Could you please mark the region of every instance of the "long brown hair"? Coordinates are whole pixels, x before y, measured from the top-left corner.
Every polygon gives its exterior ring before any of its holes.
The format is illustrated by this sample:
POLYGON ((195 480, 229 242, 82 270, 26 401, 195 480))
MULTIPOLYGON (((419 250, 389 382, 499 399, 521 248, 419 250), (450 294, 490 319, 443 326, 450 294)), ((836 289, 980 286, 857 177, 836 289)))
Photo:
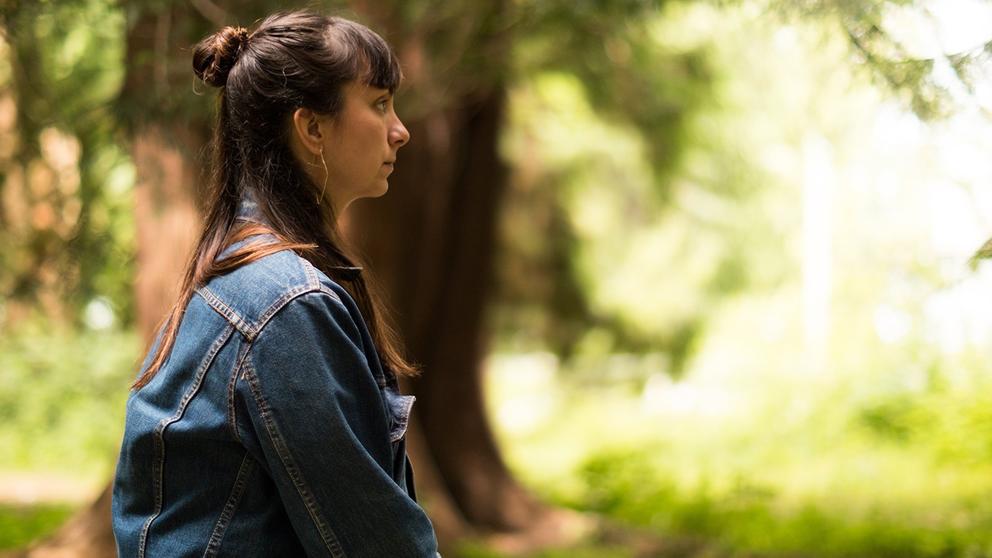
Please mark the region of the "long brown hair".
POLYGON ((334 214, 318 206, 317 187, 300 166, 289 149, 290 120, 292 112, 302 107, 333 117, 341 111, 343 86, 354 79, 394 92, 403 77, 396 56, 386 42, 367 27, 348 20, 307 11, 295 11, 269 15, 251 34, 244 28, 227 27, 196 44, 193 54, 194 74, 205 83, 220 89, 212 146, 212 168, 204 226, 185 273, 177 301, 160 326, 159 341, 148 366, 131 387, 140 388, 148 383, 164 364, 174 344, 183 315, 195 290, 213 278, 280 250, 293 249, 350 292, 365 319, 383 366, 400 376, 415 376, 419 370, 404 358, 399 338, 387 317, 382 299, 366 272, 355 273, 356 259, 348 253, 336 227, 334 214), (268 226, 236 220, 239 203, 246 196, 253 198, 268 226), (260 234, 271 234, 275 241, 250 241, 222 259, 217 259, 226 247, 260 234))

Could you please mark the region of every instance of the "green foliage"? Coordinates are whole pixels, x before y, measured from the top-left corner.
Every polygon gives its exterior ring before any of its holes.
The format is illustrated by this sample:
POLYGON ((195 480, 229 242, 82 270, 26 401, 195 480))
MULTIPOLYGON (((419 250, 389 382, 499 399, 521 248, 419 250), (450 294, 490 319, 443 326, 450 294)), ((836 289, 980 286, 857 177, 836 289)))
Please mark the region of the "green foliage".
MULTIPOLYGON (((601 543, 590 541, 579 546, 560 549, 552 549, 534 552, 523 555, 516 553, 512 555, 516 558, 634 558, 639 555, 633 549, 615 544, 601 543)), ((507 558, 506 554, 488 548, 484 543, 469 540, 458 546, 458 555, 462 558, 507 558)))
POLYGON ((71 505, 43 505, 21 506, 0 505, 0 551, 22 548, 53 531, 67 519, 75 509, 71 505))
POLYGON ((969 527, 908 525, 894 510, 873 510, 866 513, 850 514, 814 503, 783 507, 776 499, 776 489, 739 479, 730 491, 715 491, 703 484, 695 489, 686 489, 667 479, 652 466, 651 450, 603 453, 590 458, 579 469, 579 475, 588 488, 584 495, 569 505, 601 512, 633 524, 650 526, 667 535, 698 535, 727 550, 782 554, 794 553, 812 557, 920 557, 987 556, 992 549, 992 539, 977 521, 969 527))
POLYGON ((673 48, 658 38, 655 25, 668 16, 665 10, 671 2, 632 0, 623 2, 533 2, 524 4, 513 59, 516 75, 523 79, 542 72, 560 72, 574 77, 582 83, 591 108, 603 119, 632 127, 647 140, 644 146, 647 164, 653 176, 651 182, 652 190, 662 199, 667 198, 672 173, 677 169, 687 137, 687 121, 712 99, 712 84, 715 78, 706 43, 701 43, 686 49, 673 48))
POLYGON ((8 303, 24 306, 41 303, 52 318, 75 318, 84 305, 97 296, 109 297, 125 324, 131 319, 130 277, 134 246, 129 195, 133 176, 126 153, 119 145, 117 114, 112 103, 123 82, 124 16, 115 4, 101 0, 80 0, 56 3, 14 3, 0 20, 4 41, 0 56, 8 72, 0 72, 0 96, 16 104, 16 114, 4 121, 14 127, 0 130, 11 148, 0 154, 0 181, 4 193, 0 222, 0 242, 11 248, 0 254, 0 288, 8 303))
MULTIPOLYGON (((792 1, 768 0, 768 6, 789 18, 819 19, 829 25, 836 25, 848 39, 852 59, 867 66, 877 83, 904 101, 920 118, 932 120, 948 117, 963 104, 954 89, 962 88, 974 95, 985 76, 981 66, 988 62, 988 54, 992 49, 992 41, 970 46, 967 50, 956 52, 945 51, 922 53, 914 52, 915 44, 906 44, 904 32, 906 27, 914 27, 904 18, 898 23, 892 23, 900 15, 911 14, 919 22, 934 27, 939 27, 936 3, 914 0, 812 0, 792 1), (945 69, 953 76, 951 80, 938 76, 945 69)), ((954 32, 941 29, 937 33, 954 32)))
MULTIPOLYGON (((104 0, 74 0, 68 2, 48 3, 18 2, 13 10, 5 11, 2 21, 6 41, 10 44, 14 73, 14 84, 23 94, 18 96, 18 111, 35 126, 62 125, 76 132, 95 126, 105 129, 109 110, 108 101, 117 93, 122 77, 124 19, 113 4, 104 0)), ((31 142, 38 138, 26 137, 24 141, 31 142)))
MULTIPOLYGON (((585 376, 564 372, 558 382, 535 383, 536 373, 519 354, 509 362, 493 362, 493 412, 513 470, 540 494, 554 502, 650 529, 661 538, 703 540, 711 556, 769 555, 774 556, 923 558, 992 555, 992 536, 986 527, 992 519, 989 466, 988 388, 976 385, 951 389, 939 381, 912 396, 899 390, 879 390, 886 383, 875 376, 860 378, 862 386, 838 378, 821 379, 817 385, 769 376, 760 381, 722 386, 689 378, 680 383, 643 383, 641 388, 621 387, 617 378, 592 385, 585 376), (518 423, 526 400, 542 410, 542 420, 518 423), (747 403, 705 406, 707 398, 720 402, 720 393, 734 394, 747 403), (669 391, 672 400, 654 399, 669 391), (693 398, 696 406, 683 408, 693 398)), ((651 373, 631 369, 628 377, 651 373)))
POLYGON ((967 390, 954 390, 944 387, 922 393, 916 392, 906 392, 881 395, 867 402, 858 416, 858 422, 880 440, 898 444, 911 444, 925 450, 942 462, 979 465, 992 462, 992 396, 988 386, 981 384, 967 390))
POLYGON ((891 440, 901 443, 908 442, 912 436, 916 434, 921 423, 925 424, 928 418, 913 396, 904 395, 900 397, 895 397, 874 403, 865 407, 858 418, 871 432, 883 439, 891 440))
POLYGON ((989 239, 974 253, 969 262, 970 266, 973 271, 976 270, 980 261, 992 258, 992 239, 989 239))
POLYGON ((596 346, 605 351, 666 351, 672 374, 680 374, 689 362, 716 304, 749 288, 760 290, 778 284, 797 270, 785 243, 794 224, 794 194, 760 164, 763 145, 789 141, 816 124, 794 83, 777 79, 783 72, 823 79, 818 73, 838 70, 809 63, 794 47, 782 57, 769 57, 770 44, 754 37, 773 36, 777 24, 753 20, 743 9, 719 11, 703 6, 673 2, 624 27, 618 36, 588 42, 579 50, 550 48, 583 35, 574 33, 555 42, 555 34, 520 42, 516 56, 523 78, 511 92, 510 122, 504 138, 504 153, 518 169, 504 215, 505 248, 501 258, 501 311, 499 328, 512 339, 545 339, 556 353, 567 358, 596 346), (636 78, 658 81, 650 84, 598 71, 625 69, 624 60, 611 60, 609 56, 644 60, 636 78), (706 71, 679 69, 697 58, 706 71), (550 53, 583 52, 582 56, 553 59, 550 53), (554 293, 579 293, 552 305, 554 293), (603 92, 613 84, 631 90, 603 92), (528 309, 551 309, 549 317, 528 309), (568 261, 568 265, 548 266, 551 261, 568 261), (655 113, 674 118, 652 120, 655 113), (666 107, 668 96, 680 101, 666 107))
POLYGON ((64 469, 68 463, 75 474, 105 473, 118 447, 123 424, 126 387, 136 371, 138 341, 135 333, 115 330, 95 331, 76 331, 64 329, 44 321, 25 322, 15 331, 5 330, 0 338, 0 445, 5 449, 0 454, 0 469, 64 469))

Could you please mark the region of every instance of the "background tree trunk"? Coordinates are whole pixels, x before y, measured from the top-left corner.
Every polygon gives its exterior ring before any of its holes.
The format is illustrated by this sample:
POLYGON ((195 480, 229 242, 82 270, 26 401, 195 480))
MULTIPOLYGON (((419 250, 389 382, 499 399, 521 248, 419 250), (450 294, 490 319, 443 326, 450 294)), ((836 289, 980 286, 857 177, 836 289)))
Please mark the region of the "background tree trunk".
POLYGON ((462 100, 452 109, 409 124, 412 142, 402 150, 387 196, 355 204, 354 235, 370 257, 372 271, 385 285, 411 354, 424 366, 425 374, 410 384, 418 398, 417 417, 424 431, 427 450, 456 506, 472 526, 501 530, 522 529, 532 524, 542 507, 515 481, 501 458, 486 415, 479 367, 486 352, 485 310, 490 297, 496 238, 496 218, 508 174, 497 156, 497 140, 506 98, 503 88, 499 88, 462 100))

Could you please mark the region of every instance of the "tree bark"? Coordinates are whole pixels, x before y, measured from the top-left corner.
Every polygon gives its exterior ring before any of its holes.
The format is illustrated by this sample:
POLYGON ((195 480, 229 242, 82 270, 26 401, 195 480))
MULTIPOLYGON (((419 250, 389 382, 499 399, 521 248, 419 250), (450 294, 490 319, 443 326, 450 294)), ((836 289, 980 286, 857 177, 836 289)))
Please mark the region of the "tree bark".
POLYGON ((495 530, 517 530, 531 526, 543 507, 516 482, 501 457, 486 414, 480 367, 486 351, 486 308, 491 296, 498 213, 508 174, 497 153, 497 142, 505 105, 505 90, 498 88, 460 101, 455 108, 409 124, 412 141, 402 151, 386 197, 357 204, 353 223, 356 239, 368 254, 373 273, 383 281, 411 353, 426 372, 410 384, 419 401, 415 410, 424 432, 427 449, 454 504, 472 526, 495 530))
POLYGON ((162 126, 153 125, 145 128, 133 138, 132 153, 138 176, 135 195, 135 219, 137 230, 137 248, 135 288, 137 324, 143 340, 150 342, 159 322, 169 310, 178 293, 179 280, 194 245, 200 221, 190 184, 196 184, 199 171, 191 158, 184 153, 184 148, 176 146, 176 139, 185 138, 185 145, 203 145, 204 136, 191 127, 175 127, 167 132, 162 126))

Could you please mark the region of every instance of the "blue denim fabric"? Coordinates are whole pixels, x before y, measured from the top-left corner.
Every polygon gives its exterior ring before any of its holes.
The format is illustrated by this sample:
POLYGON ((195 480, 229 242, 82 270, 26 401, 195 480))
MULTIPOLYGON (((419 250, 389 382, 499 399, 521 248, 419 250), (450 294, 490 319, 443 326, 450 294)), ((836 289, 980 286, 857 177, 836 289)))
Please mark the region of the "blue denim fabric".
MULTIPOLYGON (((372 339, 354 301, 343 288, 293 252, 283 250, 209 281, 190 300, 168 361, 147 386, 132 393, 127 401, 125 430, 113 490, 113 527, 120 557, 250 556, 437 557, 437 543, 431 522, 417 502, 405 446, 405 432, 414 397, 400 394, 395 377, 381 367, 372 339)), ((249 199, 240 208, 243 219, 257 216, 249 199)))

